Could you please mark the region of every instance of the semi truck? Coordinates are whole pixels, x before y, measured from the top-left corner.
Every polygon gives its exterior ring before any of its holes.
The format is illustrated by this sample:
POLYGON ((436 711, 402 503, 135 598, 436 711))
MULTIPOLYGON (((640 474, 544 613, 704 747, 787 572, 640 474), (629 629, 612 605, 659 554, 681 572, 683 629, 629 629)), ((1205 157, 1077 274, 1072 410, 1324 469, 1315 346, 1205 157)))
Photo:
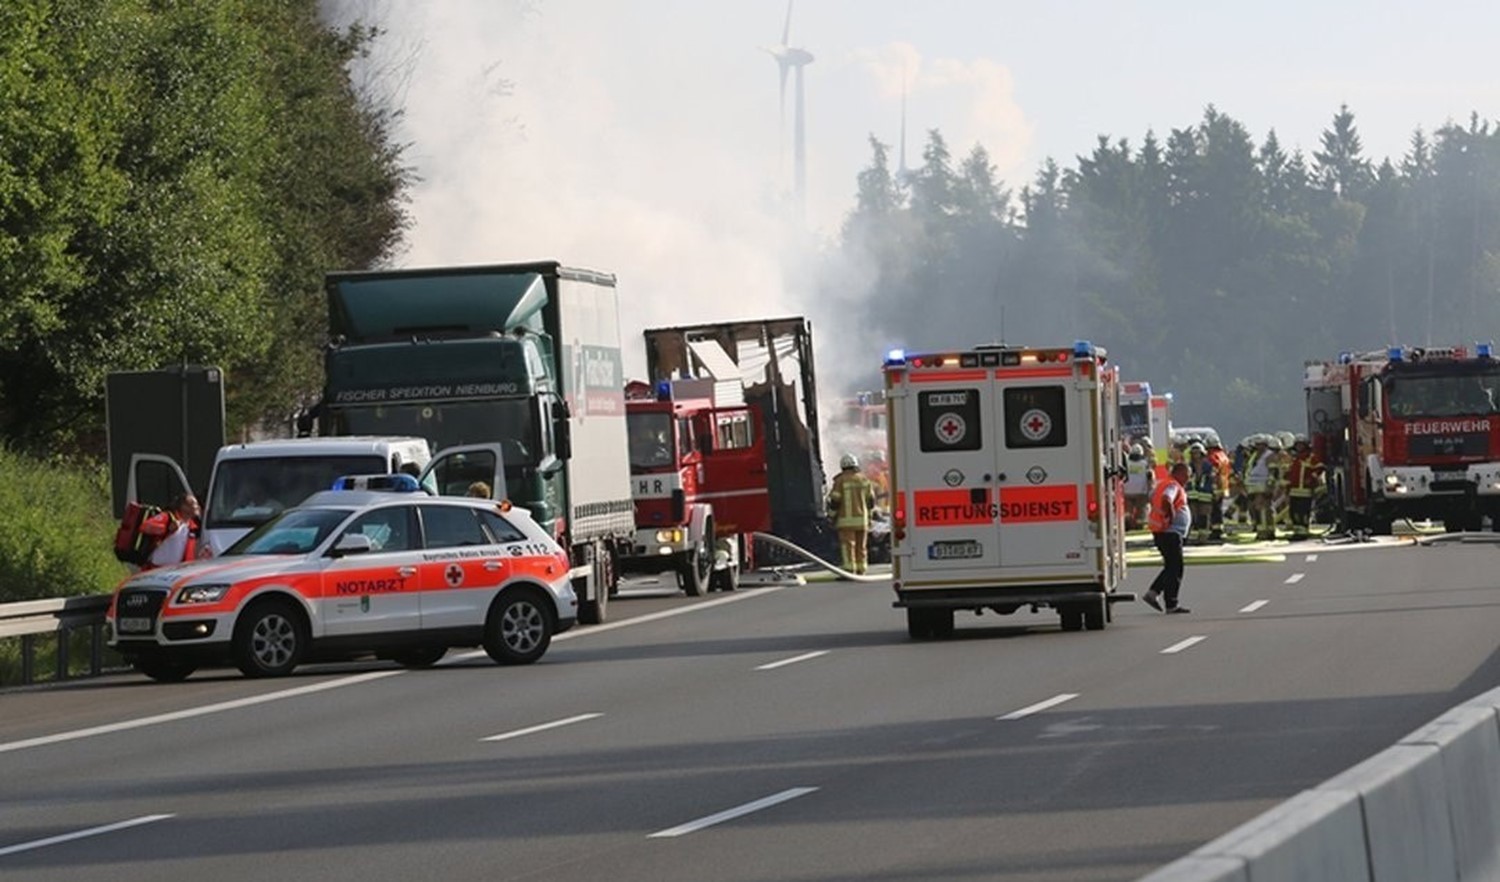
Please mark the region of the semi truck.
POLYGON ((617 290, 613 275, 546 262, 331 273, 325 279, 331 340, 325 355, 325 391, 316 416, 320 435, 407 435, 425 438, 438 454, 468 453, 472 469, 453 468, 442 492, 461 492, 469 481, 488 478, 494 494, 521 506, 570 553, 581 621, 589 625, 606 621, 608 598, 618 585, 617 558, 633 537, 634 525, 627 446, 617 290))
POLYGON ((1309 440, 1325 464, 1330 502, 1347 527, 1388 534, 1396 518, 1439 518, 1448 531, 1479 529, 1485 516, 1500 526, 1500 362, 1494 358, 1493 343, 1479 343, 1473 348, 1396 346, 1364 352, 1345 351, 1330 361, 1307 361, 1304 374, 1309 440))
MULTIPOLYGON (((801 316, 645 330, 647 372, 652 382, 685 378, 712 379, 721 401, 739 397, 758 414, 764 438, 772 534, 828 560, 837 553, 836 538, 825 512, 825 477, 822 461, 811 323, 801 316)), ((764 562, 794 561, 775 547, 758 552, 764 562)))

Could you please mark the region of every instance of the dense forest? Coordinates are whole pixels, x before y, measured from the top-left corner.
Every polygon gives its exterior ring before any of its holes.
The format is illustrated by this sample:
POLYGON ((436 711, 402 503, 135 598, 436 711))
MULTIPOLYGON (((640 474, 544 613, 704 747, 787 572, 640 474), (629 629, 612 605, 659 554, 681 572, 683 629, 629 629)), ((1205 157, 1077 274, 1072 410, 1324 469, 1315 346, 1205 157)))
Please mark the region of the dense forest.
POLYGON ((1257 429, 1303 429, 1301 378, 1304 361, 1391 344, 1468 345, 1500 334, 1500 130, 1479 118, 1412 135, 1405 156, 1377 161, 1364 155, 1353 111, 1340 107, 1311 157, 1283 147, 1273 130, 1258 144, 1241 122, 1210 106, 1196 125, 1132 141, 1105 136, 1071 168, 1050 161, 1017 193, 1000 181, 982 144, 956 162, 939 130, 929 132, 920 168, 893 170, 888 146, 871 137, 872 161, 857 177, 857 201, 842 230, 840 263, 868 268, 866 307, 860 311, 871 336, 904 341, 910 348, 966 346, 987 341, 1049 346, 1085 337, 1105 346, 1126 377, 1175 394, 1175 423, 1217 426, 1231 441, 1257 429))
POLYGON ((42 452, 103 453, 103 378, 110 371, 154 369, 176 363, 214 364, 226 369, 230 432, 266 420, 283 420, 320 387, 326 321, 320 277, 329 269, 367 266, 393 252, 407 224, 403 195, 410 178, 391 135, 393 113, 353 88, 348 68, 380 35, 367 27, 332 30, 319 20, 317 0, 5 0, 0 12, 0 326, 0 438, 15 447, 42 452))

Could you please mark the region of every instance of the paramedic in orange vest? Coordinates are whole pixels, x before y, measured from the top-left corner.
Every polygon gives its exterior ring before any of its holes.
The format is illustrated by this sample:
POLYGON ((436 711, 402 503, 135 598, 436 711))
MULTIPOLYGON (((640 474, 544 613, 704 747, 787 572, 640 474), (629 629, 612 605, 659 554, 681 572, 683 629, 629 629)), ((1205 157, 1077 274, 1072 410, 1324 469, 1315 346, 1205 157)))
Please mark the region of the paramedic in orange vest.
POLYGON ((192 493, 186 493, 177 497, 169 509, 145 521, 140 528, 142 533, 157 541, 144 570, 195 560, 197 540, 200 532, 199 519, 201 512, 198 501, 192 493))
POLYGON ((875 505, 874 484, 860 470, 857 457, 852 454, 845 454, 840 461, 841 473, 834 478, 828 501, 829 512, 834 518, 839 539, 843 569, 859 575, 866 573, 868 566, 868 535, 871 513, 875 505))
POLYGON ((1179 605, 1179 594, 1184 571, 1183 544, 1192 526, 1192 516, 1188 502, 1186 486, 1191 472, 1186 463, 1178 462, 1173 465, 1169 480, 1163 482, 1154 490, 1149 518, 1149 527, 1156 547, 1162 556, 1163 567, 1142 599, 1157 611, 1182 614, 1189 613, 1188 609, 1179 605))

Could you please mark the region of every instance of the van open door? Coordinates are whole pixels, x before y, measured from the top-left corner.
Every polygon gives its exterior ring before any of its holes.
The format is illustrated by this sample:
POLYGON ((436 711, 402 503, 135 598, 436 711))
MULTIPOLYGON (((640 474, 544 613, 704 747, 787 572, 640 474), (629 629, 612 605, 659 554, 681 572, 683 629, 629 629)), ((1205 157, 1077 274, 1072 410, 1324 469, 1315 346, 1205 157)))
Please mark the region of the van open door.
POLYGON ((419 478, 419 483, 432 494, 443 496, 465 496, 476 482, 483 482, 489 489, 488 498, 505 498, 504 456, 499 442, 448 448, 437 454, 427 465, 419 478))
POLYGON ((183 470, 173 458, 157 454, 137 453, 132 455, 129 462, 126 492, 126 499, 148 505, 153 505, 166 509, 181 494, 191 492, 188 480, 183 470))

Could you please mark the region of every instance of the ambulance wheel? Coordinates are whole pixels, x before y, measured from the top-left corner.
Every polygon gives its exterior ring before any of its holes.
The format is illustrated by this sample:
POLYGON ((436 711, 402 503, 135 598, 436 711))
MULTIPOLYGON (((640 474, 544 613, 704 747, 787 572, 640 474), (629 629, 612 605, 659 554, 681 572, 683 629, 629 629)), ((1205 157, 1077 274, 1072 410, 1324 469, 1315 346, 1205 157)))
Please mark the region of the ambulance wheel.
POLYGON ((908 608, 907 613, 909 636, 915 640, 930 640, 950 638, 954 630, 953 611, 948 609, 908 608))
POLYGON ((198 666, 184 659, 162 654, 141 655, 134 659, 133 665, 137 671, 158 682, 181 682, 194 672, 198 666))
POLYGON ((503 665, 531 664, 541 658, 549 646, 554 628, 553 621, 538 592, 529 589, 511 591, 498 599, 492 607, 486 623, 483 645, 486 652, 496 663, 503 665))
POLYGON ((1066 632, 1079 631, 1083 629, 1085 616, 1084 611, 1079 605, 1069 603, 1061 606, 1058 610, 1061 623, 1061 629, 1066 632))
POLYGON ((407 668, 428 668, 434 665, 447 654, 447 646, 427 646, 404 649, 390 653, 388 657, 397 664, 407 668))
POLYGON ((1090 601, 1083 606, 1083 614, 1084 624, 1087 630, 1096 631, 1105 629, 1108 619, 1108 603, 1102 596, 1096 601, 1090 601))
POLYGON ((253 604, 240 618, 235 630, 232 642, 232 651, 235 663, 245 676, 254 678, 286 676, 299 664, 306 651, 309 638, 308 627, 299 610, 286 600, 268 599, 253 604))

